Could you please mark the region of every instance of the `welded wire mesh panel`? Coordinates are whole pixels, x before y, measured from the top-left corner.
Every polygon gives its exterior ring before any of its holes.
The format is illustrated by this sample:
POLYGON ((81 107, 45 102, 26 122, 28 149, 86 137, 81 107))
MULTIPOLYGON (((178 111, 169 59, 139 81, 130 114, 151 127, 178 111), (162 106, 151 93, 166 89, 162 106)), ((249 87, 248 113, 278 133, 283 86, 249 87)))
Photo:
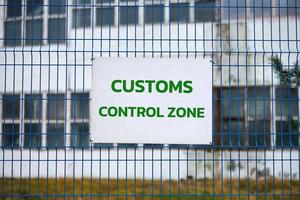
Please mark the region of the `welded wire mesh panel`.
POLYGON ((83 198, 118 199, 277 199, 300 199, 299 129, 300 115, 299 92, 300 0, 92 0, 1 0, 0 5, 0 138, 1 145, 0 160, 0 198, 38 198, 79 199, 83 198), (213 135, 213 142, 209 145, 155 144, 105 144, 92 142, 90 137, 91 127, 98 126, 90 121, 91 101, 93 60, 100 57, 161 57, 195 59, 210 58, 213 80, 211 85, 213 96, 213 132, 205 133, 213 135))

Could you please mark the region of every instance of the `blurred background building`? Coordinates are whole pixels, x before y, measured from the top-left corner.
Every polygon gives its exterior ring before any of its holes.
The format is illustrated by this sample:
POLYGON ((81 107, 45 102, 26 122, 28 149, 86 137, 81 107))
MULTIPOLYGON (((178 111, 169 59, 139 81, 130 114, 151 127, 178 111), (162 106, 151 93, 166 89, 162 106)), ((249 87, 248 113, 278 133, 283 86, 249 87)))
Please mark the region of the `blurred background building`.
POLYGON ((229 176, 243 177, 272 176, 299 179, 299 83, 282 85, 271 61, 275 57, 280 58, 283 69, 289 71, 299 59, 300 35, 300 0, 294 0, 108 0, 3 0, 0 6, 0 114, 1 150, 0 174, 7 177, 18 176, 77 176, 130 177, 163 178, 229 176), (94 58, 110 56, 147 57, 186 57, 190 59, 208 57, 212 60, 213 78, 212 84, 214 121, 213 134, 213 144, 209 146, 194 146, 175 144, 103 144, 93 143, 90 139, 90 127, 97 125, 90 122, 90 100, 90 94, 92 87, 92 62, 94 58))

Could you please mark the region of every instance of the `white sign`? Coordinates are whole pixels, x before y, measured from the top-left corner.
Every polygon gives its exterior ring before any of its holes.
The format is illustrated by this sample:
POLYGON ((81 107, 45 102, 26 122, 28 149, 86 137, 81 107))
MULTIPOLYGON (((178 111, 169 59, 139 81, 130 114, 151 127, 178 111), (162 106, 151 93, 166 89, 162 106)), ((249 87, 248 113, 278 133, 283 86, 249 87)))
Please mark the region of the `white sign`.
POLYGON ((212 63, 207 59, 200 58, 194 59, 190 59, 181 58, 177 59, 163 58, 101 58, 93 60, 93 74, 91 98, 91 138, 93 142, 108 143, 148 143, 171 144, 209 144, 212 140, 212 63))

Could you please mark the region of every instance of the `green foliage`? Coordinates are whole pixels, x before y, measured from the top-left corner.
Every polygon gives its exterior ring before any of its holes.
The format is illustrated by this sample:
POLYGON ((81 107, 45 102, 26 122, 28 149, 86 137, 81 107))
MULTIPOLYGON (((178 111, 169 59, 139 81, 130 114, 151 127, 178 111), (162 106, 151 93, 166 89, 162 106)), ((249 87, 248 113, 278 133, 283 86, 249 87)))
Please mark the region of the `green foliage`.
MULTIPOLYGON (((282 62, 277 54, 273 58, 271 58, 271 65, 274 67, 274 71, 277 75, 280 81, 280 84, 284 86, 289 86, 293 87, 298 86, 300 85, 300 77, 299 64, 297 60, 293 67, 288 67, 284 69, 283 66, 282 62)), ((298 131, 299 127, 299 122, 295 120, 294 119, 293 121, 291 116, 289 116, 289 120, 293 130, 296 131, 298 131)))
POLYGON ((271 58, 271 64, 274 68, 274 72, 276 73, 280 81, 280 84, 283 85, 288 85, 292 86, 299 85, 300 83, 300 77, 299 64, 297 60, 293 67, 290 67, 284 68, 281 60, 278 55, 275 55, 275 56, 271 58))

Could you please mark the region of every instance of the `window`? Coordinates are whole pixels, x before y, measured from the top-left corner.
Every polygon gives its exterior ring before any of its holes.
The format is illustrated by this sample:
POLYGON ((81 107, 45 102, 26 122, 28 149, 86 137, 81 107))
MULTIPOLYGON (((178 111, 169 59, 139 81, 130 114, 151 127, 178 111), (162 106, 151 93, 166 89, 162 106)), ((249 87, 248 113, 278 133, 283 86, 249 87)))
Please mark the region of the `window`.
POLYGON ((97 4, 108 3, 113 3, 115 1, 113 0, 97 0, 97 2, 96 0, 97 4))
POLYGON ((43 14, 43 0, 27 0, 27 16, 39 16, 43 14))
POLYGON ((19 126, 20 120, 19 122, 20 108, 20 96, 18 95, 11 95, 5 94, 4 96, 3 94, 2 109, 3 107, 2 117, 3 121, 2 122, 2 146, 5 147, 18 147, 19 145, 19 126))
POLYGON ((64 94, 48 94, 47 116, 48 120, 64 120, 64 94))
POLYGON ((73 18, 73 26, 74 28, 89 27, 91 26, 91 6, 91 2, 90 0, 86 1, 82 0, 74 0, 73 18))
POLYGON ((7 5, 7 10, 6 17, 9 18, 21 17, 22 13, 22 0, 8 0, 6 1, 7 5))
POLYGON ((43 31, 43 20, 41 19, 36 19, 34 20, 26 20, 26 40, 25 44, 28 45, 42 45, 43 31))
POLYGON ((143 147, 146 149, 163 149, 164 147, 164 145, 162 144, 143 144, 143 147))
POLYGON ((19 119, 20 107, 20 99, 19 95, 9 95, 5 94, 4 96, 3 94, 3 111, 2 115, 3 119, 19 119))
POLYGON ((120 149, 128 149, 137 148, 138 146, 138 144, 134 143, 117 143, 117 148, 120 149))
POLYGON ((291 88, 283 86, 276 88, 276 141, 276 145, 280 147, 291 147, 291 146, 295 147, 299 146, 299 105, 298 88, 291 88))
POLYGON ((120 16, 119 14, 120 20, 120 24, 130 25, 133 24, 138 24, 138 6, 136 5, 123 5, 121 6, 120 7, 120 16))
POLYGON ((248 120, 249 142, 249 146, 269 146, 271 145, 270 130, 270 124, 271 126, 270 117, 270 95, 269 88, 263 87, 253 87, 248 89, 248 104, 247 108, 248 114, 248 120))
POLYGON ((4 44, 6 46, 16 46, 21 44, 21 20, 17 21, 8 21, 4 23, 4 27, 5 31, 4 36, 5 37, 4 44))
POLYGON ((41 138, 42 132, 41 127, 41 123, 25 123, 24 142, 24 147, 41 147, 41 138))
POLYGON ((71 115, 72 119, 88 119, 89 117, 89 94, 87 93, 74 93, 72 94, 72 98, 71 115))
POLYGON ((2 141, 0 141, 3 147, 17 147, 34 148, 48 147, 49 148, 65 148, 69 143, 71 147, 80 148, 85 148, 89 147, 90 136, 89 101, 90 103, 89 93, 72 93, 69 101, 66 94, 47 94, 47 96, 43 97, 44 94, 34 93, 36 94, 24 94, 24 100, 21 102, 19 94, 4 94, 2 95, 0 107, 2 108, 0 126, 2 137, 2 141), (66 107, 66 102, 70 103, 70 107, 66 107), (68 119, 66 113, 70 114, 68 119), (71 135, 67 137, 66 133, 71 135))
POLYGON ((72 134, 71 139, 71 146, 73 147, 77 147, 81 148, 85 147, 89 147, 89 124, 87 123, 72 123, 71 126, 71 130, 72 134))
POLYGON ((294 16, 298 14, 299 16, 300 8, 300 1, 298 0, 277 0, 277 7, 276 5, 277 11, 277 15, 284 16, 294 16))
POLYGON ((11 123, 3 123, 2 126, 3 135, 2 138, 2 146, 5 147, 19 147, 19 124, 11 123))
POLYGON ((244 95, 244 90, 239 88, 223 88, 222 91, 221 107, 222 107, 221 115, 222 119, 221 136, 221 145, 226 146, 242 146, 246 144, 245 137, 245 119, 244 100, 245 102, 244 95))
POLYGON ((66 8, 65 10, 66 5, 66 1, 64 0, 49 0, 49 9, 48 28, 48 43, 51 44, 65 43, 66 41, 66 8))
POLYGON ((139 0, 119 0, 122 2, 137 2, 139 0))
MULTIPOLYGON (((77 4, 78 5, 82 5, 86 4, 87 5, 91 4, 91 0, 73 0, 75 5, 77 4)), ((96 1, 100 1, 102 0, 98 0, 96 1)), ((105 0, 103 1, 107 1, 109 0, 105 0)))
POLYGON ((261 16, 267 17, 271 17, 272 9, 273 5, 272 4, 272 0, 251 0, 251 5, 250 3, 251 8, 250 8, 252 15, 252 16, 259 17, 263 17, 261 16))
POLYGON ((97 0, 96 15, 96 26, 104 27, 105 26, 113 26, 114 24, 115 18, 114 5, 114 1, 112 0, 97 0))
POLYGON ((64 147, 65 143, 65 115, 64 94, 48 94, 47 111, 47 147, 56 147, 60 148, 64 147))
POLYGON ((245 18, 245 15, 248 7, 247 5, 247 1, 249 0, 221 0, 221 5, 220 3, 221 11, 221 19, 224 20, 230 20, 240 18, 245 18))
POLYGON ((65 136, 64 132, 65 128, 63 123, 56 123, 58 124, 53 123, 49 123, 48 125, 47 123, 47 147, 52 148, 64 148, 65 146, 65 141, 64 143, 65 136))
POLYGON ((189 3, 170 3, 169 9, 170 15, 170 22, 189 22, 189 3))
POLYGON ((170 144, 169 143, 168 148, 173 149, 187 149, 191 146, 188 144, 170 144))
POLYGON ((66 25, 65 18, 53 18, 55 19, 49 18, 48 23, 48 43, 52 44, 52 43, 56 44, 61 43, 65 43, 66 39, 66 25))
POLYGON ((37 45, 42 46, 44 37, 44 30, 47 29, 47 40, 49 44, 65 43, 67 31, 66 26, 66 0, 48 0, 48 4, 44 5, 44 0, 23 0, 26 4, 25 9, 22 9, 22 0, 11 0, 7 1, 6 18, 4 24, 4 46, 16 46, 24 44, 32 46, 37 45), (48 23, 45 24, 43 18, 48 17, 48 23), (48 9, 48 16, 46 16, 45 13, 45 9, 48 9), (26 11, 24 17, 22 15, 22 10, 26 11), (47 24, 48 27, 43 27, 47 24))
POLYGON ((85 147, 89 147, 89 94, 87 93, 73 93, 71 96, 71 101, 72 99, 71 106, 71 146, 81 148, 85 147))
POLYGON ((98 148, 109 149, 114 148, 114 144, 112 143, 93 143, 93 148, 98 148))
POLYGON ((151 23, 149 24, 156 23, 163 23, 164 21, 164 5, 162 4, 153 4, 149 5, 145 5, 144 16, 145 14, 145 23, 151 23))
POLYGON ((195 21, 200 22, 205 22, 214 21, 215 17, 215 1, 213 0, 199 0, 195 2, 195 21))
POLYGON ((49 6, 49 13, 50 15, 61 14, 61 15, 65 14, 66 10, 66 0, 48 0, 49 6))
POLYGON ((222 88, 219 94, 222 93, 222 95, 216 98, 217 100, 215 105, 218 107, 218 103, 221 107, 220 112, 216 124, 221 124, 220 130, 215 126, 215 131, 221 133, 216 136, 220 139, 214 139, 219 145, 231 147, 247 146, 251 147, 264 146, 271 146, 270 129, 271 124, 270 113, 270 95, 269 88, 265 87, 258 87, 240 88, 236 87, 234 88, 222 88))
POLYGON ((24 146, 27 147, 40 147, 41 145, 41 138, 42 132, 41 128, 42 120, 42 95, 40 94, 32 94, 28 95, 25 95, 25 111, 24 116, 25 114, 24 124, 25 122, 24 129, 24 146))
POLYGON ((16 46, 21 45, 21 37, 22 29, 21 31, 22 19, 22 1, 20 0, 9 0, 8 2, 7 0, 6 18, 4 24, 4 46, 16 46))
POLYGON ((112 6, 104 6, 102 5, 96 9, 97 18, 96 19, 96 25, 99 26, 113 26, 114 24, 114 7, 112 6))
POLYGON ((87 8, 83 9, 75 9, 73 12, 73 27, 77 28, 84 27, 90 27, 91 25, 91 9, 87 8))
POLYGON ((43 0, 27 0, 26 3, 26 8, 25 31, 26 29, 25 38, 25 44, 33 46, 34 45, 42 45, 43 37, 43 16, 42 18, 43 12, 43 0))

